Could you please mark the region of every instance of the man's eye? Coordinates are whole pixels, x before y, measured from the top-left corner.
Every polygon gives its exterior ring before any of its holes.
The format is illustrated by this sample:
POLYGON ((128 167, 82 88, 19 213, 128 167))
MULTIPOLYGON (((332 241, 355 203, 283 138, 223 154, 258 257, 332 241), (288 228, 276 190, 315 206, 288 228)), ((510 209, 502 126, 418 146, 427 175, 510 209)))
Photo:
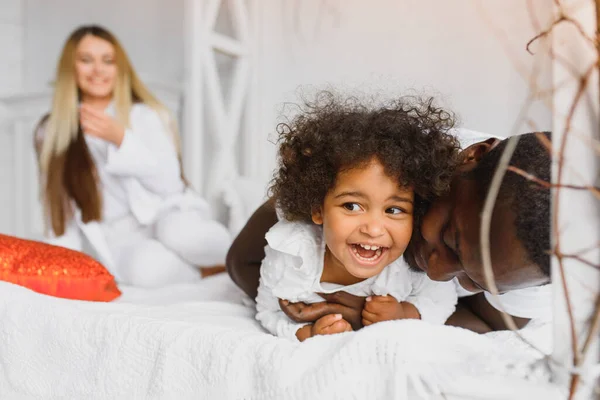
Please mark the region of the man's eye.
POLYGON ((448 224, 443 228, 442 232, 442 238, 441 236, 442 241, 446 247, 452 251, 456 256, 456 257, 460 259, 460 251, 458 247, 458 241, 456 233, 448 224))
POLYGON ((349 211, 360 211, 360 206, 356 203, 345 203, 344 202, 343 207, 349 211))
POLYGON ((385 210, 387 211, 384 211, 388 214, 398 215, 406 212, 402 209, 398 207, 391 207, 385 210))

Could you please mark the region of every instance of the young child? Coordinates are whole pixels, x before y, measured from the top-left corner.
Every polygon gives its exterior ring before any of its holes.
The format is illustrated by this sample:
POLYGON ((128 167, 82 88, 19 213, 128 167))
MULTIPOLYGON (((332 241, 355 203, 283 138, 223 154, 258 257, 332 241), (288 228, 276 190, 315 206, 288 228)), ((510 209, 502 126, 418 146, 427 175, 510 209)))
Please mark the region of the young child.
POLYGON ((338 102, 333 95, 321 93, 320 102, 311 105, 288 124, 280 125, 279 167, 270 189, 282 218, 268 233, 257 298, 257 318, 267 330, 278 336, 302 341, 313 336, 338 333, 352 330, 350 324, 337 314, 326 315, 312 324, 295 323, 280 310, 279 299, 309 303, 324 301, 318 294, 344 291, 359 296, 368 296, 363 313, 363 325, 388 320, 415 318, 442 324, 454 310, 457 298, 453 282, 438 283, 429 280, 424 273, 413 270, 400 258, 408 246, 413 230, 429 199, 447 190, 456 160, 458 143, 447 131, 454 123, 448 113, 433 106, 431 100, 425 103, 402 99, 390 105, 373 109, 348 101, 338 102))

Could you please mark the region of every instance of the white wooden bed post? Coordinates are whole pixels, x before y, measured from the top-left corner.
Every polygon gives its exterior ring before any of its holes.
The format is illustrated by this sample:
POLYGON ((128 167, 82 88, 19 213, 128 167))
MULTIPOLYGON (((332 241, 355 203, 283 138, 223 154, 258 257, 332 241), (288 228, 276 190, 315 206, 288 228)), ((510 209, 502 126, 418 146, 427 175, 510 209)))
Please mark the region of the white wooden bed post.
MULTIPOLYGON (((596 141, 596 149, 592 144, 592 139, 600 139, 600 112, 597 68, 594 68, 585 93, 579 102, 568 138, 562 184, 586 185, 597 184, 600 155, 600 142, 596 141)), ((562 24, 553 31, 552 44, 556 54, 569 61, 568 65, 555 58, 553 64, 553 82, 556 89, 553 100, 553 145, 555 152, 559 151, 566 127, 569 111, 578 90, 579 81, 570 68, 576 68, 581 76, 596 60, 598 55, 591 44, 584 40, 572 24, 562 24)), ((600 261, 600 253, 597 247, 600 242, 600 201, 586 191, 562 189, 560 193, 558 227, 562 254, 575 253, 589 247, 597 249, 584 253, 582 257, 597 265, 600 261)), ((573 316, 576 322, 578 347, 581 349, 588 334, 587 329, 596 307, 600 285, 600 271, 575 260, 565 259, 564 264, 567 285, 571 300, 573 316)), ((553 280, 555 288, 555 307, 554 358, 567 367, 573 367, 573 356, 570 325, 563 289, 563 283, 558 262, 554 258, 553 267, 553 280)), ((562 5, 564 10, 584 27, 589 37, 595 37, 596 25, 596 13, 593 1, 586 2, 563 0, 562 5)), ((581 369, 584 373, 580 385, 586 388, 578 391, 576 398, 587 399, 592 397, 590 391, 598 380, 597 376, 587 375, 591 373, 591 365, 598 362, 598 343, 596 337, 581 369)), ((554 376, 559 383, 568 385, 570 377, 568 370, 556 367, 554 376)), ((554 165, 554 181, 558 180, 558 167, 554 165)))
POLYGON ((247 4, 247 0, 186 0, 185 21, 186 26, 185 97, 184 127, 183 134, 185 172, 192 186, 215 205, 221 204, 223 192, 227 186, 234 183, 239 174, 239 157, 236 146, 240 140, 240 131, 243 130, 242 119, 248 116, 250 108, 247 94, 252 78, 249 61, 251 44, 251 19, 247 4), (215 56, 216 52, 234 59, 231 76, 220 76, 215 56), (233 31, 231 36, 218 32, 217 19, 220 9, 227 13, 233 31), (227 97, 222 88, 222 83, 226 83, 227 97))
POLYGON ((184 13, 185 37, 184 50, 185 57, 184 66, 184 99, 182 135, 184 169, 189 182, 197 191, 202 192, 203 184, 203 178, 202 157, 204 144, 203 137, 203 116, 202 75, 203 61, 205 50, 206 25, 202 23, 203 19, 203 0, 186 0, 184 13))

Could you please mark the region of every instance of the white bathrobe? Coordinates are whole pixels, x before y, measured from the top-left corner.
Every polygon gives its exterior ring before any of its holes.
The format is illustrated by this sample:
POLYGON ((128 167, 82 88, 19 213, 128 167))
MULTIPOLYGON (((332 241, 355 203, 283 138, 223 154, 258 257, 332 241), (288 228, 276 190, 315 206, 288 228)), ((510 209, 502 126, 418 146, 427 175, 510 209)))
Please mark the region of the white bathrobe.
MULTIPOLYGON (((185 186, 181 176, 180 166, 171 136, 156 112, 145 104, 134 104, 130 114, 130 125, 119 147, 86 133, 85 138, 98 172, 103 204, 101 222, 82 223, 80 210, 75 209, 75 214, 62 237, 48 237, 49 243, 87 252, 104 264, 120 283, 151 287, 200 279, 198 266, 211 266, 223 263, 231 241, 229 233, 224 226, 211 218, 210 207, 204 199, 185 186)), ((110 105, 105 112, 114 117, 114 108, 110 105)), ((43 126, 36 134, 43 141, 43 126)))

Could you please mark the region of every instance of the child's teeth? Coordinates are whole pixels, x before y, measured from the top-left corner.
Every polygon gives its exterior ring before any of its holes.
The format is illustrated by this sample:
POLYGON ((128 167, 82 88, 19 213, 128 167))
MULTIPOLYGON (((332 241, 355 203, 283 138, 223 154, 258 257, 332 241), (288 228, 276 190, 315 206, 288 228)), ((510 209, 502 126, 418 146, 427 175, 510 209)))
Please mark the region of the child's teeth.
POLYGON ((371 245, 359 244, 361 247, 367 250, 376 250, 380 248, 379 246, 371 245))

